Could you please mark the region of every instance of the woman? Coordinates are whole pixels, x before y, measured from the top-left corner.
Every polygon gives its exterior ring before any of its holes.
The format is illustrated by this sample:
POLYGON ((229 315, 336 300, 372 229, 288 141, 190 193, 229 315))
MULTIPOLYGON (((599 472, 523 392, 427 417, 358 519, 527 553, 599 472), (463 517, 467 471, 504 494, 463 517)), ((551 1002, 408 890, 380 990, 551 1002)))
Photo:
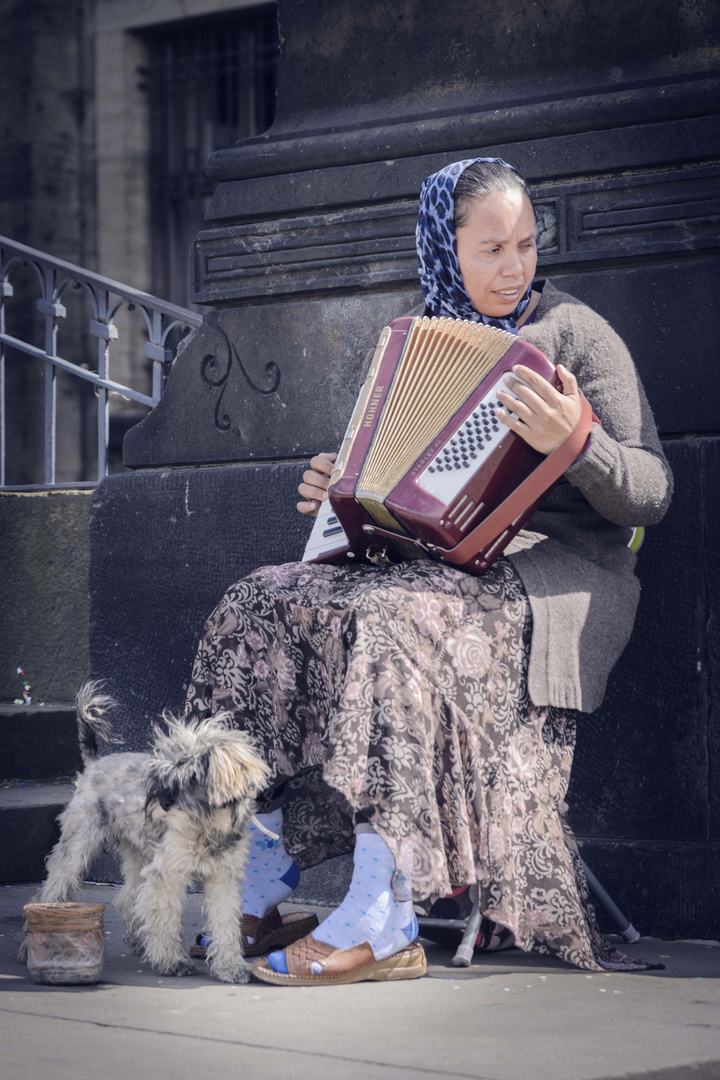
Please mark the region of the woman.
MULTIPOLYGON (((283 985, 416 977, 426 970, 412 903, 478 881, 483 914, 512 931, 519 946, 557 955, 589 970, 638 970, 646 966, 612 950, 598 933, 573 842, 560 817, 576 740, 574 709, 589 713, 600 705, 609 673, 626 643, 634 620, 639 589, 628 544, 631 527, 658 522, 670 501, 671 477, 641 385, 626 349, 602 317, 545 281, 536 281, 536 226, 528 188, 515 169, 496 158, 453 163, 424 181, 417 233, 420 279, 428 313, 491 323, 524 336, 558 365, 562 393, 520 366, 506 381, 520 401, 501 391, 498 419, 545 455, 572 431, 580 414, 579 382, 599 419, 584 453, 498 561, 481 579, 424 559, 386 568, 295 564, 260 569, 230 589, 210 618, 198 651, 187 701, 188 715, 226 707, 253 736, 277 777, 259 820, 284 837, 275 843, 258 834, 243 897, 251 946, 287 943, 308 929, 307 920, 283 921, 274 909, 297 884, 298 868, 344 848, 351 823, 355 832, 353 880, 346 898, 324 923, 254 967, 260 978, 283 985), (296 797, 281 811, 282 783, 287 777, 296 797), (297 790, 313 766, 314 799, 297 790)), ((325 497, 334 454, 320 454, 303 477, 299 511, 314 514, 325 497)))

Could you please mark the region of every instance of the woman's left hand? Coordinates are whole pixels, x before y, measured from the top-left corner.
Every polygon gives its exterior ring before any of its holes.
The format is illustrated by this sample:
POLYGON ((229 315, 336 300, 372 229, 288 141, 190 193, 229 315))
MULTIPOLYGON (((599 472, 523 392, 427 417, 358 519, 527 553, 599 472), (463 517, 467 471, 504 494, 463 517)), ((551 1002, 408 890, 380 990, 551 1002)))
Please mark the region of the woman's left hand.
POLYGON ((544 378, 524 365, 517 365, 511 370, 518 375, 517 379, 510 374, 506 375, 504 382, 518 398, 502 390, 497 395, 505 408, 496 409, 496 414, 502 423, 522 437, 533 448, 546 455, 555 450, 574 429, 581 416, 581 400, 576 379, 563 365, 557 365, 557 372, 562 384, 561 393, 544 378))

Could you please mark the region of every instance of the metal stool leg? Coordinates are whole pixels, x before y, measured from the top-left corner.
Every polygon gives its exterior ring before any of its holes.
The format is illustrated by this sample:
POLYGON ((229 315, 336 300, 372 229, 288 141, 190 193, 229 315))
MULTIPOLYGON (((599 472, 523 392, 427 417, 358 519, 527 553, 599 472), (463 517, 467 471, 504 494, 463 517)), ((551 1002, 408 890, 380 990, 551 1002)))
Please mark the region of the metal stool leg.
POLYGON ((640 937, 639 933, 620 910, 592 872, 582 858, 579 858, 585 873, 590 891, 598 903, 615 922, 622 937, 628 943, 633 943, 638 941, 640 937))
POLYGON ((479 932, 482 919, 479 906, 479 890, 477 885, 470 887, 470 894, 473 899, 473 907, 466 923, 462 940, 452 960, 452 965, 460 967, 468 967, 471 963, 476 942, 479 932))

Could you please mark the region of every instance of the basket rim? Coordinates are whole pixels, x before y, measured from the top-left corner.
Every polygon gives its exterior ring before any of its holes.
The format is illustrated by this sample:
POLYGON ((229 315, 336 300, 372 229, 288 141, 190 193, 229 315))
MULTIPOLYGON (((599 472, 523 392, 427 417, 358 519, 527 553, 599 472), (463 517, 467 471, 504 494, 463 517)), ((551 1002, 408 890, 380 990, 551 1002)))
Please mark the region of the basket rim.
POLYGON ((102 913, 105 909, 105 904, 99 903, 69 902, 31 902, 24 905, 23 911, 27 912, 55 912, 59 913, 64 912, 80 914, 97 914, 102 913))
POLYGON ((65 902, 30 902, 23 907, 29 931, 71 931, 103 928, 103 918, 105 904, 65 902))

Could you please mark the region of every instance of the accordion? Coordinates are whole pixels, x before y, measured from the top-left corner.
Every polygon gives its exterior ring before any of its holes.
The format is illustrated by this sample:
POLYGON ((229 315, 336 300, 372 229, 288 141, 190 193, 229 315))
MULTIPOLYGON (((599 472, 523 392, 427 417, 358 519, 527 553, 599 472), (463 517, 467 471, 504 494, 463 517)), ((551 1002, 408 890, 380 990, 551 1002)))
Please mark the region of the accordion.
POLYGON ((594 418, 587 400, 582 396, 582 415, 575 429, 551 455, 542 455, 495 418, 498 389, 510 392, 501 381, 514 365, 523 364, 560 388, 554 365, 532 344, 500 329, 463 320, 408 316, 394 320, 383 329, 367 376, 342 443, 329 484, 329 499, 322 503, 302 560, 338 563, 370 561, 380 566, 410 558, 440 559, 477 576, 486 572, 586 445, 594 418))

